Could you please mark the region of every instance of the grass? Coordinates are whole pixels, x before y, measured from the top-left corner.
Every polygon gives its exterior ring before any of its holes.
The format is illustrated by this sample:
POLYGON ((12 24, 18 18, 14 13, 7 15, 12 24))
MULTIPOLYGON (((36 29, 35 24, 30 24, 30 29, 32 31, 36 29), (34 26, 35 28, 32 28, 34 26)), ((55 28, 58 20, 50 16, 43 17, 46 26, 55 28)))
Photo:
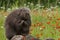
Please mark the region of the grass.
MULTIPOLYGON (((53 39, 58 40, 59 39, 60 40, 60 12, 60 8, 56 9, 52 10, 54 11, 41 10, 43 11, 36 10, 32 10, 31 15, 32 24, 30 30, 30 34, 38 38, 41 38, 43 40, 46 38, 55 38, 53 39)), ((4 27, 2 26, 4 26, 4 22, 6 17, 5 18, 5 14, 7 14, 7 12, 4 12, 2 15, 0 12, 0 40, 6 40, 4 27)))
POLYGON ((3 28, 4 24, 5 17, 0 14, 0 40, 7 40, 5 39, 5 35, 4 26, 3 28))

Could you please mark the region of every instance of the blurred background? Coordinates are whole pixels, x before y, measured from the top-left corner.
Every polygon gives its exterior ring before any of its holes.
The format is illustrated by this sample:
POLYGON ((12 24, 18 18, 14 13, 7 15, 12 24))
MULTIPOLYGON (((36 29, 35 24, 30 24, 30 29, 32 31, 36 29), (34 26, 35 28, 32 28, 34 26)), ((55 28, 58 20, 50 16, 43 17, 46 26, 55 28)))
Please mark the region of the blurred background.
POLYGON ((56 40, 60 40, 60 0, 0 0, 0 40, 6 40, 5 31, 4 27, 4 23, 6 18, 10 12, 16 9, 18 9, 22 7, 27 7, 31 9, 31 14, 30 12, 32 22, 30 30, 30 34, 34 36, 35 37, 39 38, 43 40, 47 38, 51 38, 56 40))

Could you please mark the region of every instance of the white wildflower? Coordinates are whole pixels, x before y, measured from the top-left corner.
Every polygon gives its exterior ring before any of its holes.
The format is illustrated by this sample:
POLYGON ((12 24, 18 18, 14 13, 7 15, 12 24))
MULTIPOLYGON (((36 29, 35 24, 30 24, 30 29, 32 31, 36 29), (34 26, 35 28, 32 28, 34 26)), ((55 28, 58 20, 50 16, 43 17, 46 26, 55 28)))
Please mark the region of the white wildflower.
POLYGON ((32 2, 31 5, 34 5, 32 2))
POLYGON ((27 3, 30 4, 30 2, 27 3))
POLYGON ((3 28, 3 26, 0 27, 3 28))
POLYGON ((6 17, 8 16, 3 16, 6 17))
POLYGON ((26 4, 23 5, 26 6, 26 4))

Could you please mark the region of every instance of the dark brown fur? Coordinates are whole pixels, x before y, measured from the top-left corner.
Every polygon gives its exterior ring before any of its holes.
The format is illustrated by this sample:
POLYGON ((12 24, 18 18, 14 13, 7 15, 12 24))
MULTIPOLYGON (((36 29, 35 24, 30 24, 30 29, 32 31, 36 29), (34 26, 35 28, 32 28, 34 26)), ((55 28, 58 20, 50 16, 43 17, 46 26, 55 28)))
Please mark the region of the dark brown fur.
POLYGON ((5 24, 6 36, 8 40, 9 40, 15 35, 25 35, 29 34, 29 27, 31 26, 31 22, 30 11, 26 8, 21 8, 19 9, 18 9, 12 12, 8 15, 6 19, 5 24))

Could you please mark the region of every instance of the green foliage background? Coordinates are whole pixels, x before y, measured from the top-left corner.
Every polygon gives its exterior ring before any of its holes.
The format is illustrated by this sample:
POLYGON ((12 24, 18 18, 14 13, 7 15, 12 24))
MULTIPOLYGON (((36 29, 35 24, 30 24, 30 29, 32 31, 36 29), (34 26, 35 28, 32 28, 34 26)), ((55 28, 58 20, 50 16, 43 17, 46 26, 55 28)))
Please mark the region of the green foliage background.
POLYGON ((6 10, 9 8, 11 8, 15 6, 17 7, 24 6, 24 4, 28 4, 28 2, 33 3, 35 6, 36 4, 43 5, 45 7, 50 7, 52 5, 53 6, 60 5, 58 2, 60 1, 58 0, 0 0, 0 10, 2 6, 3 8, 4 6, 5 11, 6 10))

